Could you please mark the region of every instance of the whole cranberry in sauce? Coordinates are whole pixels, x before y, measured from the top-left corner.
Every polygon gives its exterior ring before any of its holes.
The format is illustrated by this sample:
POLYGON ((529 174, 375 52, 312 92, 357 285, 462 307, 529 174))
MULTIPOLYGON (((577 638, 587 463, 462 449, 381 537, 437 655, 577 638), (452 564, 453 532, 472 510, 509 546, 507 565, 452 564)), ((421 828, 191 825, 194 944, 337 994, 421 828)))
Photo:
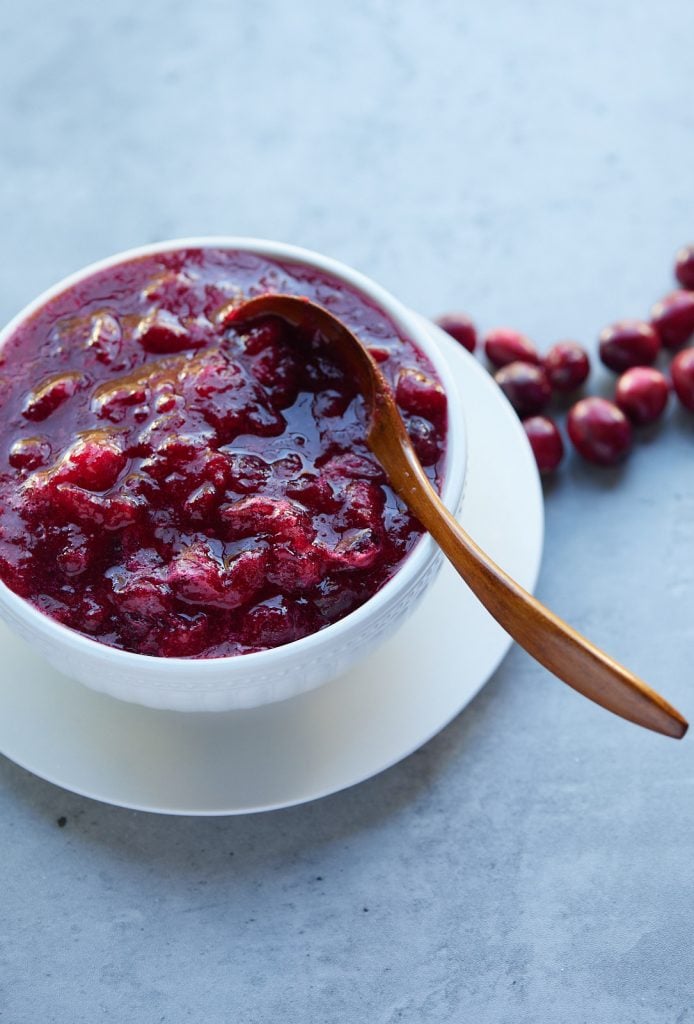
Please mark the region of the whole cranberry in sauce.
POLYGON ((675 275, 682 288, 689 290, 694 290, 694 245, 689 245, 680 249, 676 258, 675 275))
POLYGON ((620 373, 635 366, 649 366, 655 362, 661 347, 660 337, 652 325, 644 321, 633 319, 626 319, 604 328, 599 337, 599 352, 602 362, 611 370, 620 373))
POLYGON ((651 314, 651 322, 665 348, 673 350, 685 345, 694 335, 694 293, 686 290, 677 290, 668 294, 653 307, 651 314))
POLYGON ((533 416, 523 420, 523 426, 531 446, 540 473, 547 474, 555 471, 561 462, 564 454, 564 444, 557 425, 551 418, 544 416, 533 416))
POLYGON ((539 366, 526 363, 514 362, 498 370, 494 378, 516 411, 522 418, 534 415, 543 411, 551 399, 551 388, 544 370, 539 366))
POLYGON ((207 249, 168 252, 136 259, 97 273, 50 300, 6 339, 0 359, 0 577, 14 591, 63 624, 112 646, 154 656, 217 657, 272 648, 317 631, 361 605, 391 577, 421 535, 421 528, 389 486, 367 444, 364 404, 353 383, 313 333, 270 318, 240 331, 227 323, 229 310, 246 296, 269 290, 303 295, 330 306, 372 350, 393 389, 428 477, 440 486, 446 434, 446 396, 427 358, 384 315, 344 284, 299 264, 281 264, 246 253, 207 249))
POLYGON ((694 412, 694 348, 689 348, 677 354, 674 358, 671 365, 671 371, 673 386, 679 400, 686 409, 694 412))
POLYGON ((577 390, 586 380, 590 371, 590 364, 588 355, 584 348, 574 341, 557 342, 550 348, 543 362, 544 368, 553 390, 562 393, 577 390))
POLYGON ((629 421, 621 410, 614 403, 600 397, 592 397, 579 400, 568 413, 567 426, 570 439, 581 456, 592 463, 604 466, 614 465, 622 460, 630 451, 632 440, 632 429, 629 421))
POLYGON ((489 331, 484 337, 484 350, 488 360, 495 368, 501 368, 513 362, 522 362, 536 364, 540 364, 540 357, 533 343, 521 333, 511 328, 500 327, 489 331))
POLYGON ((450 335, 469 352, 474 352, 477 344, 477 331, 472 321, 464 313, 450 313, 441 316, 434 322, 450 335))
POLYGON ((669 393, 669 384, 664 375, 653 367, 634 367, 624 373, 618 380, 615 393, 615 402, 625 415, 636 425, 647 425, 656 421, 663 413, 667 404, 669 393))

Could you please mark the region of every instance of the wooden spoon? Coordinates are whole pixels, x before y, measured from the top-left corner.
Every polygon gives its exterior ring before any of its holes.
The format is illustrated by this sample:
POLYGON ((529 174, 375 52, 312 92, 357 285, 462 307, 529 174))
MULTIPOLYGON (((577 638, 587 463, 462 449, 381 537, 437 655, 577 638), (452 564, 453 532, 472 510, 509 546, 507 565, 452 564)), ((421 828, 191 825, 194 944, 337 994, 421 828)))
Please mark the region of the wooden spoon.
POLYGON ((269 315, 280 317, 293 325, 317 329, 343 364, 355 378, 370 415, 367 443, 387 473, 391 485, 433 538, 479 600, 514 640, 541 664, 580 693, 623 718, 670 737, 683 738, 689 723, 651 688, 561 620, 510 577, 474 542, 443 504, 423 470, 410 441, 389 385, 361 341, 337 318, 322 307, 301 297, 267 294, 249 300, 226 314, 225 322, 236 325, 269 315))

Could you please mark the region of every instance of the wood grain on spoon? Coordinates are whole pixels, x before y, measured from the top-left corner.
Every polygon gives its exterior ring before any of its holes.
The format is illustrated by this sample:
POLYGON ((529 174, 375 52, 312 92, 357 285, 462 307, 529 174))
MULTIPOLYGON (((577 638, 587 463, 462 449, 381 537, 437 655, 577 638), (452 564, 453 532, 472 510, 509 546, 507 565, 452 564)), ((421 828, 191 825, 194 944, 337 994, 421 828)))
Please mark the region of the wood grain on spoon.
POLYGON ((295 326, 307 326, 317 329, 343 364, 353 373, 370 412, 367 442, 387 474, 392 487, 435 540, 475 595, 513 639, 551 672, 586 697, 627 720, 670 737, 683 738, 689 724, 664 698, 551 612, 500 568, 472 539, 443 504, 419 463, 396 405, 391 388, 359 339, 338 319, 322 307, 300 297, 271 294, 256 297, 238 306, 226 322, 239 324, 266 315, 278 316, 295 326))

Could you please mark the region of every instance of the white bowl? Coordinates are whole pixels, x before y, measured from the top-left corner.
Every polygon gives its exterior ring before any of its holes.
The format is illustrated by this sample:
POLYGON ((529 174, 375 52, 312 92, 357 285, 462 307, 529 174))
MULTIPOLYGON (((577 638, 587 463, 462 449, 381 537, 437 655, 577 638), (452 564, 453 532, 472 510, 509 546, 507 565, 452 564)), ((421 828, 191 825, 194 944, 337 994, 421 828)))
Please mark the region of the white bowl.
MULTIPOLYGON (((116 649, 84 636, 48 617, 0 582, 0 616, 54 667, 91 688, 120 699, 152 707, 184 711, 215 711, 249 708, 286 699, 336 678, 370 653, 403 623, 435 578, 443 557, 429 535, 423 535, 392 578, 359 608, 314 634, 270 650, 233 657, 210 659, 159 658, 116 649)), ((48 290, 23 310, 0 333, 0 347, 26 318, 55 296, 98 271, 141 256, 178 249, 204 247, 246 251, 284 262, 313 267, 355 288, 394 322, 431 360, 447 393, 449 417, 442 498, 449 510, 457 511, 462 503, 466 464, 465 428, 460 398, 446 363, 419 319, 376 283, 345 265, 305 249, 269 241, 224 236, 177 240, 133 249, 87 267, 48 290)))

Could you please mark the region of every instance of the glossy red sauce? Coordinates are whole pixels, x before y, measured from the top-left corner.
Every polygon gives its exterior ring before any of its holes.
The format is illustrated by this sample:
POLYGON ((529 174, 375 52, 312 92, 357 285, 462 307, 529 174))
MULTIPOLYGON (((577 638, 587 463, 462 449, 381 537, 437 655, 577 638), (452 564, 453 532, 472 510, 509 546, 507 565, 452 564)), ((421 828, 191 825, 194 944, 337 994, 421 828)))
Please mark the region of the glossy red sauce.
POLYGON ((220 250, 187 250, 144 257, 95 274, 52 299, 11 335, 0 353, 0 577, 11 589, 63 624, 114 647, 156 656, 217 657, 271 648, 312 633, 357 608, 386 582, 416 542, 421 530, 391 490, 366 444, 363 402, 339 367, 326 358, 316 339, 271 319, 240 332, 226 326, 224 313, 250 295, 273 291, 304 295, 331 308, 369 345, 393 387, 419 454, 432 479, 439 483, 446 428, 446 400, 428 360, 376 309, 345 285, 297 264, 282 265, 254 255, 220 250))

